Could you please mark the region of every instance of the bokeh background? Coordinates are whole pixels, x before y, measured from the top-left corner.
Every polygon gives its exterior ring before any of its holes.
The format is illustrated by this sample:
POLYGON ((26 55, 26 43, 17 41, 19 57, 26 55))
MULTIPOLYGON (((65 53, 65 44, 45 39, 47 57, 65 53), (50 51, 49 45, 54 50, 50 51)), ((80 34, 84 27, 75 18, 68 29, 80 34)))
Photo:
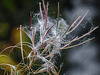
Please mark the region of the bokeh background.
MULTIPOLYGON (((14 45, 19 42, 19 31, 17 30, 20 25, 29 25, 30 27, 30 11, 32 11, 34 15, 35 14, 38 12, 39 12, 39 2, 42 2, 42 0, 1 0, 0 3, 0 51, 1 51, 5 48, 9 46, 14 45)), ((86 44, 79 47, 77 47, 64 51, 62 51, 62 55, 60 58, 60 60, 57 59, 57 63, 59 64, 63 63, 62 69, 61 71, 61 75, 100 75, 100 27, 92 33, 92 36, 95 36, 95 40, 92 41, 86 44)), ((92 26, 100 26, 100 0, 45 0, 45 2, 49 1, 49 11, 48 15, 52 18, 56 19, 57 17, 57 5, 59 1, 60 5, 60 17, 63 17, 66 21, 69 25, 70 24, 74 17, 77 12, 78 12, 78 15, 82 15, 88 10, 89 10, 89 14, 88 14, 86 19, 85 20, 81 25, 79 29, 80 30, 75 31, 75 35, 80 35, 85 32, 85 31, 87 27, 85 26, 86 24, 89 25, 89 24, 92 26), (82 30, 83 29, 85 30, 82 30)), ((20 61, 21 58, 16 57, 16 62, 20 61)), ((27 38, 26 40, 28 40, 27 38)), ((0 72, 1 74, 1 70, 0 72)))

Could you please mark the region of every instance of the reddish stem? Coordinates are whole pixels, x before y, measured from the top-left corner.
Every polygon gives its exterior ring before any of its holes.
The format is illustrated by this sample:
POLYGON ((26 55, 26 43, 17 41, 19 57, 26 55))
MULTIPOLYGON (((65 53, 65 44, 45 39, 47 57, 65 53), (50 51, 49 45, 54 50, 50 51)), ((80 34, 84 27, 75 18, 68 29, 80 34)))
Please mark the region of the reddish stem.
POLYGON ((45 15, 46 13, 46 12, 44 0, 42 0, 44 9, 45 15))
POLYGON ((48 33, 53 27, 55 24, 52 26, 51 27, 46 33, 42 41, 42 43, 48 33))
POLYGON ((41 7, 41 3, 39 3, 40 11, 41 17, 43 21, 43 16, 41 7))
POLYGON ((45 20, 45 30, 47 26, 47 20, 48 8, 48 1, 47 4, 47 9, 45 15, 46 15, 45 20))

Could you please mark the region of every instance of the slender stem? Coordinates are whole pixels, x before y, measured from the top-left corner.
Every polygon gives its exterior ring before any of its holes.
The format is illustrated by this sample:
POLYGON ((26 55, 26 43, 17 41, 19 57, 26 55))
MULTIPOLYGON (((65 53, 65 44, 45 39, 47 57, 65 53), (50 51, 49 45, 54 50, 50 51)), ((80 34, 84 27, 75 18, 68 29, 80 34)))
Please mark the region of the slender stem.
MULTIPOLYGON (((24 59, 23 52, 22 40, 22 32, 21 28, 22 30, 22 25, 20 25, 20 36, 21 48, 22 59, 24 59)), ((24 63, 24 60, 23 61, 24 63)))
POLYGON ((83 20, 86 16, 89 10, 88 10, 82 18, 78 23, 72 30, 67 33, 68 34, 69 34, 75 30, 83 20))
POLYGON ((39 3, 40 11, 41 17, 43 21, 43 16, 41 7, 41 3, 39 3))
POLYGON ((73 25, 79 20, 81 16, 80 16, 69 26, 62 36, 63 37, 73 25))
MULTIPOLYGON (((71 25, 70 28, 74 25, 74 22, 77 16, 77 12, 76 14, 72 21, 70 25, 71 25)), ((76 23, 76 22, 75 21, 75 23, 76 23)))
POLYGON ((32 40, 33 46, 34 56, 36 53, 35 45, 34 41, 35 35, 35 30, 33 26, 33 36, 32 40))
POLYGON ((33 50, 35 46, 34 47, 34 43, 35 31, 34 26, 33 29, 33 50))
POLYGON ((53 27, 55 24, 52 26, 51 27, 46 33, 42 41, 43 42, 46 36, 53 27))
POLYGON ((42 0, 44 9, 45 15, 46 13, 46 12, 44 0, 42 0))
POLYGON ((54 50, 57 51, 67 49, 75 47, 81 45, 94 39, 94 37, 92 38, 87 40, 75 45, 63 48, 58 49, 54 50))
POLYGON ((45 30, 47 26, 47 21, 48 9, 48 1, 47 3, 47 8, 46 12, 45 16, 46 14, 45 21, 45 30))

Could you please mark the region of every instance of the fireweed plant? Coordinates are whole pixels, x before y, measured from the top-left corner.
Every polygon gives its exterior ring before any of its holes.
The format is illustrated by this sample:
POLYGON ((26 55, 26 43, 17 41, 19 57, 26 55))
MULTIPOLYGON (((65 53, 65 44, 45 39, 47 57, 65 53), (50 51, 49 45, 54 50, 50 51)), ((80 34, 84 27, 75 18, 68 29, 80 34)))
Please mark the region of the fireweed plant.
POLYGON ((4 73, 4 75, 8 74, 9 75, 35 75, 33 74, 42 75, 59 75, 61 68, 61 66, 59 70, 55 65, 54 58, 56 57, 55 54, 61 55, 60 54, 60 50, 67 50, 67 49, 75 47, 83 44, 93 39, 95 37, 87 39, 77 44, 73 45, 71 44, 87 36, 91 33, 98 28, 98 26, 93 28, 88 32, 79 37, 78 36, 74 38, 70 39, 66 39, 76 28, 77 30, 77 28, 86 16, 88 12, 88 11, 85 13, 83 17, 79 16, 76 20, 76 15, 74 18, 71 24, 69 25, 67 25, 65 21, 61 18, 59 18, 59 2, 58 5, 58 10, 57 19, 55 20, 51 20, 50 17, 46 16, 48 15, 48 1, 46 7, 44 1, 45 0, 42 0, 43 4, 43 6, 44 12, 43 12, 41 7, 41 3, 39 3, 40 12, 37 18, 38 23, 32 24, 32 12, 30 12, 30 19, 31 31, 28 32, 31 34, 28 34, 23 28, 21 24, 20 27, 20 43, 19 43, 14 46, 7 47, 6 49, 2 50, 0 57, 4 57, 9 58, 7 55, 3 55, 2 53, 9 48, 12 48, 11 51, 15 48, 20 48, 21 52, 22 60, 19 64, 15 65, 14 65, 10 63, 0 63, 1 68, 5 70, 4 73), (30 38, 31 42, 23 42, 22 39, 22 32, 23 32, 30 38), (23 47, 23 44, 31 49, 29 53, 27 53, 23 47), (8 68, 9 66, 9 71, 7 71, 7 66, 8 68), (37 36, 38 34, 38 38, 36 38, 37 36), (4 67, 5 65, 6 67, 4 67))

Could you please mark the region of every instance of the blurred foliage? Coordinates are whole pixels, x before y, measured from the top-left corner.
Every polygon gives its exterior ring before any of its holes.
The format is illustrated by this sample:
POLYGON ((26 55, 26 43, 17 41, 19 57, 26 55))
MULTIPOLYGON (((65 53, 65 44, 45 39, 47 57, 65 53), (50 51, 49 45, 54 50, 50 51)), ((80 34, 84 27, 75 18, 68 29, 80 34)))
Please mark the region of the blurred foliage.
POLYGON ((2 5, 6 8, 11 11, 14 11, 16 8, 16 4, 15 6, 14 0, 3 0, 2 3, 2 5))
POLYGON ((0 61, 1 59, 0 64, 7 63, 5 64, 10 64, 11 63, 10 59, 6 56, 4 55, 0 55, 0 61))
POLYGON ((0 38, 2 38, 6 37, 6 36, 8 33, 9 28, 9 24, 5 23, 0 23, 0 38), (5 35, 4 36, 4 34, 5 34, 5 35))
POLYGON ((8 64, 15 65, 16 63, 9 57, 5 55, 0 55, 0 67, 4 68, 5 69, 6 67, 9 71, 9 68, 8 64))

